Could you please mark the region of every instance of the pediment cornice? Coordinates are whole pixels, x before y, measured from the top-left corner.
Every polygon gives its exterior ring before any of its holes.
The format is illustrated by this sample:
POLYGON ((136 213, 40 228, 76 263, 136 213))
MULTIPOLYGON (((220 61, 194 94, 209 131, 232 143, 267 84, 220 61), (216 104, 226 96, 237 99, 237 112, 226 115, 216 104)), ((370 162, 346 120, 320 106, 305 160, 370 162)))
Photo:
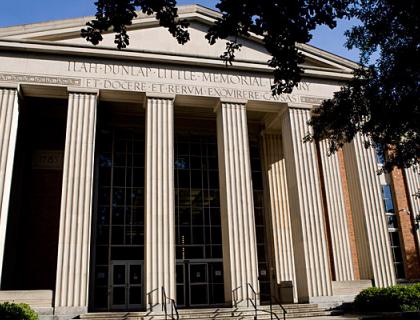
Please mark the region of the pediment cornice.
MULTIPOLYGON (((143 60, 168 63, 201 65, 221 67, 225 64, 220 60, 219 55, 222 51, 222 47, 212 48, 212 52, 196 52, 192 54, 183 48, 168 51, 161 48, 155 48, 151 45, 133 45, 123 50, 119 50, 107 43, 96 46, 87 43, 80 36, 80 29, 94 17, 78 18, 0 28, 0 50, 28 51, 81 56, 115 58, 127 60, 143 60)), ((352 73, 359 64, 306 44, 298 44, 299 51, 305 56, 305 62, 302 66, 306 76, 346 80, 352 77, 352 73)), ((244 53, 238 57, 231 68, 236 69, 243 69, 267 72, 273 71, 266 65, 269 56, 262 44, 261 38, 256 35, 252 35, 244 41, 244 53)), ((179 6, 179 17, 188 20, 192 23, 191 28, 199 28, 201 33, 200 25, 211 25, 220 13, 199 5, 179 6)), ((154 17, 140 13, 129 28, 130 32, 135 35, 135 32, 153 32, 161 28, 154 17)))

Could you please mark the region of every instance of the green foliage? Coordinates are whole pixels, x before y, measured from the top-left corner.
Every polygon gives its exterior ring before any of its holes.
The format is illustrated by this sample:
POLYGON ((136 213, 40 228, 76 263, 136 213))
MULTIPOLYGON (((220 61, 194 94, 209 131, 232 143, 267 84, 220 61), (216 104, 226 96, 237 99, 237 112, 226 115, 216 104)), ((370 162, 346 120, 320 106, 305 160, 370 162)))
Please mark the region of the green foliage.
MULTIPOLYGON (((227 41, 225 52, 220 55, 228 66, 234 61, 236 51, 241 49, 239 38, 254 34, 260 36, 265 47, 272 57, 267 63, 273 69, 274 79, 272 90, 273 94, 290 93, 301 79, 303 56, 298 52, 299 43, 307 43, 312 38, 311 33, 317 26, 324 25, 334 29, 338 18, 354 18, 360 21, 360 25, 354 27, 346 33, 348 38, 347 47, 361 50, 361 68, 355 72, 355 78, 346 85, 330 99, 314 110, 313 116, 309 124, 313 126, 313 134, 307 135, 306 140, 317 140, 328 139, 331 154, 360 133, 365 137, 366 147, 381 146, 386 154, 384 170, 389 171, 394 167, 409 167, 420 162, 420 13, 420 0, 296 0, 292 1, 276 0, 219 0, 216 6, 221 14, 207 31, 206 38, 211 45, 222 39, 227 41), (368 64, 369 58, 378 51, 380 57, 372 64, 368 64)), ((155 15, 161 26, 165 27, 182 45, 189 41, 188 22, 179 19, 175 0, 96 0, 97 13, 94 20, 88 23, 82 34, 90 43, 97 44, 102 40, 102 33, 108 31, 115 32, 115 43, 120 50, 130 44, 127 29, 137 15, 136 9, 148 15, 155 15)))
POLYGON ((420 43, 420 1, 416 0, 395 1, 391 0, 358 0, 350 14, 362 22, 347 32, 349 49, 355 47, 361 50, 361 69, 356 72, 355 78, 334 95, 333 99, 327 100, 318 108, 314 109, 314 115, 310 122, 314 130, 312 138, 316 140, 329 139, 330 145, 330 152, 334 152, 348 142, 358 133, 363 134, 367 147, 378 145, 382 147, 386 155, 384 170, 389 171, 396 166, 401 168, 408 167, 419 162, 420 156, 420 43), (368 65, 369 59, 374 52, 379 52, 379 58, 372 64, 368 65))
MULTIPOLYGON (((222 14, 209 29, 206 37, 210 45, 221 39, 227 40, 226 51, 220 56, 227 64, 231 64, 234 59, 236 50, 240 50, 239 36, 248 37, 251 32, 262 37, 266 49, 273 56, 267 63, 274 71, 274 82, 272 89, 274 94, 290 93, 300 80, 302 71, 299 64, 303 62, 303 57, 298 51, 296 43, 307 43, 312 37, 311 32, 319 25, 326 25, 332 28, 336 26, 336 19, 346 16, 348 7, 352 0, 296 0, 292 1, 274 0, 254 1, 220 0, 216 6, 222 14)), ((176 0, 99 0, 95 3, 97 7, 96 19, 88 23, 86 29, 82 30, 82 36, 94 44, 98 44, 102 39, 101 33, 111 29, 115 34, 115 42, 118 48, 125 48, 129 42, 126 26, 131 25, 132 21, 137 15, 135 10, 139 10, 148 15, 154 14, 162 26, 166 27, 179 43, 184 44, 190 39, 187 29, 188 23, 177 18, 176 0)))
POLYGON ((360 312, 393 312, 420 311, 420 284, 413 285, 409 285, 405 286, 399 285, 386 288, 378 288, 374 287, 366 289, 360 292, 355 299, 354 304, 356 310, 360 312))
POLYGON ((0 319, 5 320, 37 320, 39 319, 37 313, 36 313, 31 309, 29 305, 22 303, 14 303, 6 302, 0 304, 0 319))

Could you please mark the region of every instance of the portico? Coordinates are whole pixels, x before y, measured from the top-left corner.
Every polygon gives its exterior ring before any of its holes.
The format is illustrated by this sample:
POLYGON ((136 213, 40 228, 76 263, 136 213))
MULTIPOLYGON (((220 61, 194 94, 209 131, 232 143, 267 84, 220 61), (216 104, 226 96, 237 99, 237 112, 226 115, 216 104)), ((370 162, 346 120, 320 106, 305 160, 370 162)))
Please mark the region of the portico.
POLYGON ((83 21, 77 20, 40 24, 27 31, 19 27, 0 29, 0 265, 1 290, 48 290, 53 293, 52 313, 63 318, 93 311, 129 310, 159 312, 162 304, 172 299, 181 307, 230 306, 246 307, 257 292, 261 305, 272 295, 284 302, 328 302, 368 285, 387 286, 397 282, 385 215, 374 213, 385 212, 379 181, 375 177, 376 158, 364 149, 362 139, 356 139, 346 147, 341 155, 326 156, 326 142, 302 143, 313 106, 330 97, 352 74, 354 63, 309 46, 300 46, 305 58, 303 82, 290 94, 271 96, 271 71, 265 64, 269 57, 255 38, 243 39, 243 47, 233 67, 226 68, 218 58, 223 46, 204 47, 203 29, 216 13, 200 6, 180 7, 180 14, 191 18, 191 43, 176 48, 170 36, 142 15, 134 22, 132 33, 132 49, 120 51, 110 48, 111 35, 105 35, 104 44, 98 47, 87 46, 77 34, 83 21), (47 275, 30 271, 29 263, 38 264, 33 270, 52 270, 47 275), (42 252, 45 242, 57 251, 42 252))

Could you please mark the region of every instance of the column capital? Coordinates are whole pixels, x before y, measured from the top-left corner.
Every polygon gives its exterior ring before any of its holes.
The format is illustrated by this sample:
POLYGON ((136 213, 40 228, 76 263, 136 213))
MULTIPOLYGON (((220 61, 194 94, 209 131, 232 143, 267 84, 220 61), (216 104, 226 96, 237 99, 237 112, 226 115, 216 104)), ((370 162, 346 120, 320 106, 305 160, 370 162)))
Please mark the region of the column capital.
POLYGON ((1 89, 6 90, 16 90, 17 94, 18 101, 19 100, 23 99, 23 92, 22 87, 20 83, 3 83, 5 84, 0 84, 0 91, 1 89))
POLYGON ((99 95, 99 89, 84 88, 78 87, 67 87, 67 90, 68 94, 72 93, 85 94, 96 94, 98 97, 99 95))
POLYGON ((0 89, 15 89, 19 91, 20 89, 20 84, 18 83, 1 83, 0 85, 0 89))
POLYGON ((150 92, 146 92, 146 99, 160 99, 175 100, 176 95, 174 94, 162 93, 150 92))
POLYGON ((309 110, 314 109, 312 108, 316 105, 310 105, 298 104, 294 104, 288 103, 287 106, 288 104, 288 109, 294 109, 309 110))
POLYGON ((241 104, 246 105, 248 101, 249 100, 237 98, 221 97, 220 99, 220 103, 223 104, 241 104))
POLYGON ((230 101, 220 100, 218 104, 214 107, 213 112, 217 113, 220 108, 224 106, 227 106, 231 108, 232 109, 237 107, 238 105, 246 111, 247 105, 246 107, 246 103, 240 102, 235 102, 228 100, 230 101))

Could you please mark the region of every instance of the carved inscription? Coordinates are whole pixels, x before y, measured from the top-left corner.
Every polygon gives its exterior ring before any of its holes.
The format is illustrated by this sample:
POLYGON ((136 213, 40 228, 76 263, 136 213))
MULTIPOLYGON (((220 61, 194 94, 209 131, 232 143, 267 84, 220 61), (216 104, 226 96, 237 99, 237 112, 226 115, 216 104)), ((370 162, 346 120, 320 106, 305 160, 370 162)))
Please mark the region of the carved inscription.
POLYGON ((322 103, 325 99, 316 97, 302 96, 301 98, 301 102, 304 103, 312 104, 317 105, 322 103))
POLYGON ((48 84, 53 85, 76 86, 81 86, 81 79, 68 78, 58 77, 40 76, 28 75, 10 74, 0 73, 0 81, 22 82, 23 83, 31 83, 48 84))
MULTIPOLYGON (((280 96, 273 96, 270 89, 272 82, 271 75, 254 76, 231 71, 208 71, 190 70, 182 67, 178 68, 164 67, 160 66, 154 67, 138 65, 94 63, 69 61, 66 71, 80 75, 86 75, 84 86, 91 88, 119 90, 174 94, 204 96, 211 96, 240 99, 277 101, 293 103, 312 103, 310 96, 302 100, 300 94, 284 94, 280 96)), ((296 89, 297 93, 310 91, 310 84, 306 82, 301 82, 296 89)))
POLYGON ((140 63, 109 63, 66 61, 61 70, 57 67, 58 74, 49 76, 43 75, 0 73, 0 81, 24 83, 34 83, 51 85, 76 86, 87 88, 131 91, 180 95, 204 96, 248 100, 255 100, 276 101, 297 104, 301 103, 313 105, 321 103, 324 98, 313 96, 314 89, 309 82, 300 82, 292 93, 273 96, 271 91, 272 79, 272 73, 261 73, 255 74, 229 69, 212 70, 199 67, 176 66, 140 63), (62 73, 63 77, 58 75, 62 73))

